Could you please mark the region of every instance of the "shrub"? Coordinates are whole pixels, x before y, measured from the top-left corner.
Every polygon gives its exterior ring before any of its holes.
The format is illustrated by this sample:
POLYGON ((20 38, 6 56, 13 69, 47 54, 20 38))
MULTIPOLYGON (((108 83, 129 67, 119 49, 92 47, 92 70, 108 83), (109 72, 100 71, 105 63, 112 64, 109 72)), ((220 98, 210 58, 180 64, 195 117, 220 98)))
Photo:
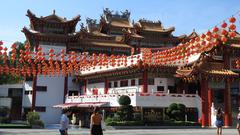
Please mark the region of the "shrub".
POLYGON ((36 126, 40 126, 42 129, 44 126, 44 125, 42 121, 40 120, 40 116, 38 112, 28 112, 27 116, 27 120, 30 125, 33 126, 33 125, 36 126))
POLYGON ((105 120, 106 124, 107 123, 114 121, 120 121, 119 117, 107 117, 105 120))
POLYGON ((106 125, 109 126, 143 126, 144 124, 144 122, 142 121, 109 121, 111 122, 106 122, 106 125))
POLYGON ((0 117, 0 123, 11 123, 11 119, 7 117, 0 117))
POLYGON ((44 128, 44 123, 40 120, 35 120, 37 121, 33 121, 32 125, 33 127, 33 125, 38 127, 39 125, 39 128, 44 128))
POLYGON ((10 109, 7 107, 0 107, 0 117, 8 117, 9 113, 10 113, 10 109))
POLYGON ((125 95, 122 95, 119 99, 118 101, 121 106, 119 108, 117 112, 117 114, 120 118, 121 121, 130 120, 134 119, 133 118, 133 107, 129 104, 131 104, 131 100, 129 96, 125 95))
POLYGON ((129 96, 125 95, 122 95, 119 99, 118 101, 120 105, 124 106, 125 105, 130 105, 131 104, 131 100, 129 96))
POLYGON ((200 124, 196 122, 184 121, 175 121, 169 120, 165 120, 163 121, 147 123, 148 126, 202 126, 200 124))
POLYGON ((40 117, 39 113, 35 112, 28 112, 27 116, 27 120, 31 126, 34 122, 35 121, 36 121, 40 119, 40 117))
POLYGON ((127 120, 132 120, 133 118, 133 107, 130 105, 123 105, 125 106, 120 106, 117 112, 117 116, 118 114, 120 118, 120 120, 124 121, 127 120))
POLYGON ((168 107, 166 112, 170 119, 177 120, 184 120, 185 118, 185 113, 186 115, 185 108, 186 108, 185 105, 181 104, 173 103, 170 105, 168 106, 170 107, 168 107))

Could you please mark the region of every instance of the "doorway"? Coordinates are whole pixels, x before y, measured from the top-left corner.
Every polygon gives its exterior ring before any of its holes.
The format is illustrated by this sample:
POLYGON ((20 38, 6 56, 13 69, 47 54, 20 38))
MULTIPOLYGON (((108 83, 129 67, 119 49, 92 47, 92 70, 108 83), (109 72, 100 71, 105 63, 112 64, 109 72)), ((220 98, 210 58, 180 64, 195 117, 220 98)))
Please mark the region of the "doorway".
POLYGON ((13 120, 19 120, 21 119, 22 105, 22 101, 23 89, 21 88, 9 88, 8 91, 8 98, 9 96, 12 100, 12 102, 10 112, 10 118, 13 120))
POLYGON ((214 101, 212 101, 214 105, 215 109, 219 108, 217 107, 222 107, 220 108, 224 109, 224 89, 213 89, 212 92, 212 97, 213 95, 212 100, 214 101))

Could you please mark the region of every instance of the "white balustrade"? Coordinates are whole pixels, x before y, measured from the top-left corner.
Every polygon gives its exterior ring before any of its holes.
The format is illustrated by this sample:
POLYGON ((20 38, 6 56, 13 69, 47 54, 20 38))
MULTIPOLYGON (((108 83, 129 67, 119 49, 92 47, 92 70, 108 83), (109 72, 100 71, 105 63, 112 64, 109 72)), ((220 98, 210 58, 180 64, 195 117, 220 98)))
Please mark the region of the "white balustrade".
POLYGON ((128 95, 131 99, 131 105, 135 106, 150 107, 167 107, 172 103, 181 103, 185 105, 187 106, 185 107, 196 107, 200 109, 201 103, 201 98, 197 95, 199 94, 185 94, 185 92, 181 94, 177 93, 162 93, 158 92, 148 93, 142 93, 136 92, 137 91, 136 87, 135 89, 128 90, 124 89, 117 89, 117 93, 104 94, 100 95, 89 95, 71 96, 67 96, 65 104, 66 103, 83 103, 90 102, 88 103, 95 102, 108 102, 110 106, 114 107, 119 106, 118 101, 119 97, 122 95, 128 95), (136 91, 135 92, 132 92, 132 91, 136 91))

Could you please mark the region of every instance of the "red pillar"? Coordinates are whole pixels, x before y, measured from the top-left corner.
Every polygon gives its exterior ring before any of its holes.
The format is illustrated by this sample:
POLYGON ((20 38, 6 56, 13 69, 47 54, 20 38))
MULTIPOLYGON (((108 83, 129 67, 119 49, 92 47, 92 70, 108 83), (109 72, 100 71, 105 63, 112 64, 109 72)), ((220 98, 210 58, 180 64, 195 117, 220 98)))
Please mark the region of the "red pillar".
POLYGON ((65 96, 67 95, 68 87, 68 75, 66 75, 66 77, 64 79, 64 91, 63 98, 63 102, 65 102, 65 98, 67 98, 65 96))
POLYGON ((206 78, 202 78, 201 83, 201 90, 202 106, 202 127, 210 126, 209 125, 209 119, 208 115, 209 117, 208 108, 208 94, 207 96, 208 88, 208 82, 206 78))
MULTIPOLYGON (((231 102, 230 86, 230 81, 228 77, 226 80, 225 78, 225 83, 224 98, 224 125, 227 126, 231 126, 232 124, 232 117, 231 102)), ((230 69, 230 57, 229 53, 231 53, 230 49, 228 48, 223 48, 225 49, 224 52, 223 56, 224 64, 224 68, 226 69, 230 69)))
POLYGON ((37 80, 37 76, 33 76, 33 80, 32 91, 32 108, 31 109, 32 111, 35 110, 36 104, 36 92, 37 80))
POLYGON ((231 103, 230 99, 231 101, 230 88, 230 83, 229 79, 226 79, 225 82, 224 98, 224 125, 227 126, 231 126, 232 124, 232 116, 231 118, 232 114, 231 107, 231 103))
POLYGON ((148 71, 145 69, 144 68, 143 75, 143 89, 142 93, 147 93, 148 91, 148 71))
POLYGON ((105 83, 104 94, 107 94, 108 93, 108 89, 109 85, 108 87, 109 81, 106 77, 105 79, 105 83))
MULTIPOLYGON (((31 109, 32 111, 35 110, 36 104, 36 94, 37 80, 37 75, 35 76, 33 76, 33 80, 32 91, 32 108, 31 109)), ((35 51, 37 52, 37 48, 39 47, 39 43, 40 42, 36 41, 35 51)))
POLYGON ((212 91, 209 87, 208 90, 208 112, 209 118, 208 116, 209 122, 208 120, 210 126, 211 124, 211 114, 212 100, 212 91))

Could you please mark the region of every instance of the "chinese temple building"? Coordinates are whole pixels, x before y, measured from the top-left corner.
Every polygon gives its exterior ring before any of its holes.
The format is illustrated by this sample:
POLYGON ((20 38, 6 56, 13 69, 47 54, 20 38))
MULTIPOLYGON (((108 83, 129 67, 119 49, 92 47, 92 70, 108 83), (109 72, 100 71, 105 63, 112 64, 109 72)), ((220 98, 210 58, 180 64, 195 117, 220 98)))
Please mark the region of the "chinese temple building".
POLYGON ((236 60, 240 55, 240 35, 238 35, 224 44, 211 44, 207 43, 206 46, 188 44, 200 36, 194 31, 189 35, 173 36, 174 27, 164 28, 160 21, 150 21, 145 19, 141 19, 135 23, 130 21, 130 12, 127 10, 120 13, 111 11, 108 8, 104 9, 99 22, 94 19, 87 18, 85 27, 82 23, 80 30, 76 32, 76 26, 80 19, 79 15, 70 20, 57 16, 54 10, 52 15, 44 17, 38 17, 29 10, 27 12, 30 22, 30 28, 24 27, 22 31, 25 35, 27 40, 37 53, 40 46, 43 53, 48 54, 50 49, 54 49, 54 53, 60 53, 63 48, 68 55, 73 51, 81 53, 91 54, 94 60, 95 54, 104 59, 107 55, 117 64, 108 64, 103 61, 98 61, 90 67, 84 65, 76 74, 63 76, 37 75, 32 78, 26 79, 24 86, 23 108, 24 112, 31 110, 35 110, 40 112, 41 118, 45 123, 58 123, 61 112, 61 108, 74 108, 77 114, 77 119, 82 126, 87 126, 89 123, 89 116, 93 106, 98 106, 103 108, 106 116, 112 115, 120 105, 118 104, 118 100, 121 95, 128 95, 131 99, 131 104, 136 112, 141 112, 143 115, 142 119, 148 122, 164 120, 164 113, 167 107, 172 103, 181 103, 186 106, 187 120, 192 121, 201 122, 203 127, 212 126, 214 114, 212 113, 212 109, 218 107, 222 107, 225 113, 224 118, 225 126, 231 126, 236 112, 239 105, 239 71, 236 67, 236 60))

